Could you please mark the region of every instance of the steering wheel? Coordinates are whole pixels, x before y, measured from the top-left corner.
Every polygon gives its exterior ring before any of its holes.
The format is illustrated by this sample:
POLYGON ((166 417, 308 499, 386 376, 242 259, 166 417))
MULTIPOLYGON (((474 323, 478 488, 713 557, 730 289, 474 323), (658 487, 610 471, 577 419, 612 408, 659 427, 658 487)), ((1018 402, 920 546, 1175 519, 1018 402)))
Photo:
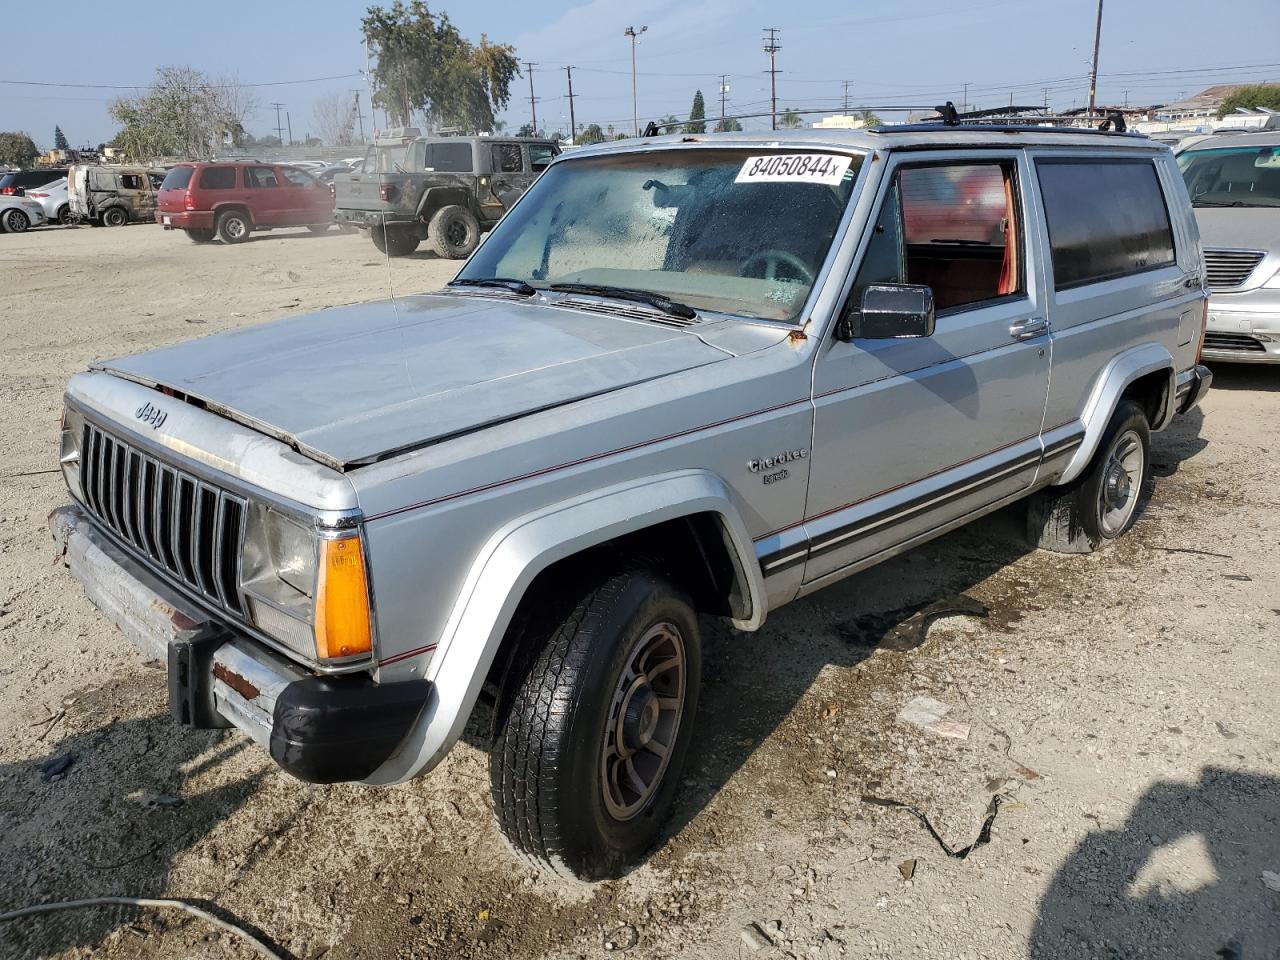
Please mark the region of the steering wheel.
POLYGON ((811 285, 815 282, 815 275, 808 265, 797 256, 785 250, 772 248, 759 251, 748 258, 742 266, 739 275, 745 277, 753 276, 752 268, 758 263, 764 264, 764 279, 771 280, 776 279, 778 266, 784 264, 791 268, 802 280, 811 285))

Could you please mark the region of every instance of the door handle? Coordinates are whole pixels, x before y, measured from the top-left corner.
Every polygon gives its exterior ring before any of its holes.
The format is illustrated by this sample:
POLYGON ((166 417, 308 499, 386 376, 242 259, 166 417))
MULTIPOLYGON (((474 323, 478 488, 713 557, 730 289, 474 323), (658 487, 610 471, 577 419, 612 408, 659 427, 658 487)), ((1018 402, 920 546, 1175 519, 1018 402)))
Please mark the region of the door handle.
POLYGON ((1010 336, 1016 340, 1029 340, 1048 334, 1049 326, 1047 321, 1043 318, 1030 318, 1012 324, 1009 328, 1010 336))

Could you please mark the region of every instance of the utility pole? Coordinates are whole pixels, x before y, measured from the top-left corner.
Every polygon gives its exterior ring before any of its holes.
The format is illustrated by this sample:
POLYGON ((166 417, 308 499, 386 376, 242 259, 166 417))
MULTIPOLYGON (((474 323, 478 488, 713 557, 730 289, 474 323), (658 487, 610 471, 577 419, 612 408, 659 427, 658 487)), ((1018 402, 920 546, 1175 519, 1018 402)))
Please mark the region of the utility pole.
POLYGON ((1096 96, 1096 85, 1098 69, 1103 10, 1103 0, 1098 0, 1097 15, 1095 33, 1095 39, 1089 85, 1089 94, 1088 111, 1091 115, 1094 111, 1096 96))
POLYGON ((967 82, 963 84, 963 91, 961 113, 964 113, 968 111, 967 91, 968 89, 969 83, 967 82))
POLYGON ((1044 108, 1047 113, 1049 106, 1049 90, 1046 86, 1043 90, 1043 96, 1044 108))
POLYGON ((1129 90, 1124 90, 1124 108, 1127 110, 1129 107, 1129 90))
POLYGON ((536 112, 536 99, 534 93, 534 83, 533 76, 536 63, 526 62, 525 66, 528 72, 530 88, 530 99, 532 122, 532 128, 533 136, 537 136, 538 130, 536 112))
POLYGON ((843 103, 843 113, 847 116, 849 109, 849 88, 851 81, 847 80, 842 81, 844 90, 843 103))
POLYGON ((574 96, 572 84, 572 66, 565 66, 568 82, 568 94, 570 117, 571 130, 570 141, 576 140, 577 133, 574 106, 574 96))
POLYGON ((769 71, 771 79, 771 123, 773 131, 777 129, 777 108, 776 77, 777 73, 776 64, 776 54, 782 49, 778 40, 779 28, 763 28, 767 35, 764 39, 764 45, 763 50, 770 56, 770 67, 769 71))
POLYGON ((286 109, 285 117, 288 131, 289 145, 291 148, 294 144, 293 137, 292 138, 291 121, 289 113, 286 109))
POLYGON ((354 109, 359 125, 361 143, 365 143, 365 136, 363 122, 363 115, 360 103, 360 90, 352 90, 354 101, 354 109))
POLYGON ((633 119, 635 134, 638 138, 640 132, 638 121, 637 77, 636 66, 636 45, 640 35, 647 31, 647 25, 641 27, 639 31, 635 30, 633 26, 628 26, 624 32, 624 36, 631 37, 632 67, 633 93, 633 119))
POLYGON ((726 101, 730 88, 728 81, 728 75, 720 75, 720 86, 719 90, 720 96, 720 125, 723 130, 726 109, 726 101))
POLYGON ((281 116, 280 112, 285 106, 285 104, 272 102, 271 106, 275 109, 277 116, 277 140, 283 145, 284 141, 283 136, 283 127, 281 123, 281 116))

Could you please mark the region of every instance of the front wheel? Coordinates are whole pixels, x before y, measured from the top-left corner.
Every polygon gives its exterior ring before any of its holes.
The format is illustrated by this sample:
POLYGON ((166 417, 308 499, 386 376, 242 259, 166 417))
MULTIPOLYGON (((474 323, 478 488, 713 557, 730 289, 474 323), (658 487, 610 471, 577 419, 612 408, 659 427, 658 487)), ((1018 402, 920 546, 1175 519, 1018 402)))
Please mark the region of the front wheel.
POLYGON ((0 215, 0 224, 7 233, 24 233, 30 228, 30 219, 21 209, 11 209, 0 215))
POLYGON ((700 638, 696 614, 689 598, 658 574, 638 567, 614 575, 586 590, 561 587, 556 598, 542 598, 518 639, 527 656, 514 665, 498 708, 498 731, 490 763, 492 797, 501 828, 517 853, 562 875, 590 882, 619 877, 656 842, 672 805, 692 733, 700 680, 700 638))
POLYGON ((1028 511, 1028 531, 1031 539, 1040 547, 1063 553, 1090 553, 1127 532, 1135 521, 1150 478, 1150 427, 1144 410, 1132 400, 1121 400, 1102 437, 1093 460, 1083 475, 1064 487, 1050 488, 1033 496, 1028 511))

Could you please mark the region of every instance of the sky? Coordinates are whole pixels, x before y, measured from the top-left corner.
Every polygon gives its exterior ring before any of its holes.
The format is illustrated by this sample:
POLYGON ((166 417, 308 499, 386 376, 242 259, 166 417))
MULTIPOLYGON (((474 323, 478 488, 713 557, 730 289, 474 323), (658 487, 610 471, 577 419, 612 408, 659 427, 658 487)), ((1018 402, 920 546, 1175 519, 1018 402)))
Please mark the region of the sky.
MULTIPOLYGON (((628 131, 632 122, 631 45, 625 27, 647 27, 636 47, 640 118, 687 116, 695 89, 702 89, 710 118, 720 115, 720 74, 728 75, 727 113, 757 113, 769 110, 768 56, 762 50, 763 27, 776 27, 779 107, 841 109, 846 88, 855 105, 966 103, 971 107, 1048 102, 1061 110, 1085 103, 1097 0, 904 0, 876 5, 820 0, 789 4, 751 0, 593 0, 586 2, 442 1, 429 4, 434 12, 446 12, 466 37, 513 44, 522 61, 532 62, 539 126, 550 131, 569 129, 565 66, 573 65, 576 121, 628 131)), ((366 108, 365 55, 358 22, 369 3, 338 0, 241 5, 175 0, 132 16, 105 16, 102 0, 62 0, 47 25, 6 26, 5 58, 0 70, 0 130, 27 130, 41 147, 50 147, 58 124, 74 146, 107 141, 117 131, 107 112, 112 97, 144 88, 158 66, 181 65, 255 84, 262 105, 246 126, 259 137, 275 131, 277 102, 299 140, 310 130, 318 96, 360 89, 366 108), (18 32, 27 32, 31 42, 12 42, 18 32)), ((1270 0, 1106 0, 1097 99, 1108 104, 1168 102, 1217 82, 1280 82, 1280 3, 1270 0)), ((514 83, 512 101, 501 115, 513 130, 530 119, 528 72, 514 83)), ((366 125, 385 125, 381 112, 366 125)), ((743 125, 767 126, 768 118, 743 125)))

